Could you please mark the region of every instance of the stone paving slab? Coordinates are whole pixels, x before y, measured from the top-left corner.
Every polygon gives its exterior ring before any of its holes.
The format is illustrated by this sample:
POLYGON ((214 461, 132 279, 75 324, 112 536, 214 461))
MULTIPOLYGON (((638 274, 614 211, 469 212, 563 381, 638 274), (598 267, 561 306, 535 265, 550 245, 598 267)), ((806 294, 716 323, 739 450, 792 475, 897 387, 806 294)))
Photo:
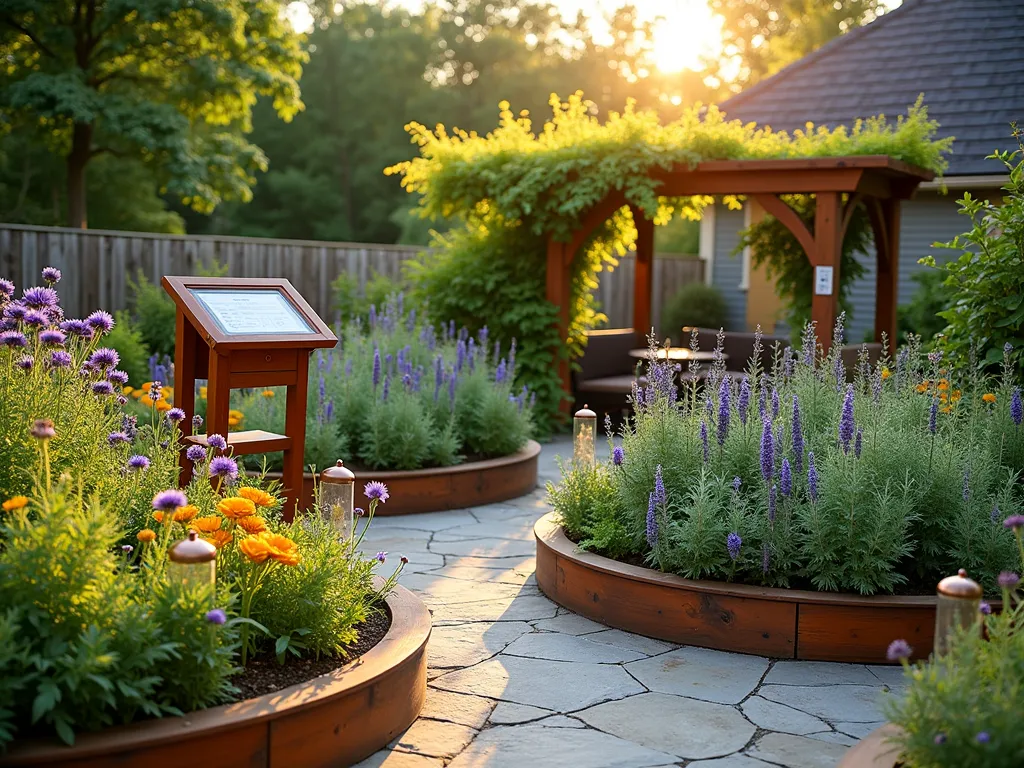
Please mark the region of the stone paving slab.
MULTIPOLYGON (((358 768, 640 768, 686 765, 690 768, 832 768, 852 742, 880 724, 882 697, 904 690, 902 668, 775 660, 676 645, 607 627, 562 609, 542 595, 536 587, 533 523, 549 510, 543 489, 521 498, 469 510, 377 519, 360 548, 366 552, 389 551, 389 562, 403 554, 411 559, 400 582, 420 595, 432 613, 433 629, 428 649, 428 694, 421 716, 393 745, 362 762, 358 768)), ((562 440, 542 448, 540 478, 558 480, 553 454, 570 454, 570 441, 562 440)))

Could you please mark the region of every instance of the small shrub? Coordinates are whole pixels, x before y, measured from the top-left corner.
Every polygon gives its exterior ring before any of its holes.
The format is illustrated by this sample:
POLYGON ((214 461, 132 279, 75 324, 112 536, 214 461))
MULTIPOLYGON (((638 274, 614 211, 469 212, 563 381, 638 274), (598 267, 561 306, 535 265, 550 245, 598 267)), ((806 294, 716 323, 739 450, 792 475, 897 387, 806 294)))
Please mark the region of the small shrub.
POLYGON ((939 315, 951 305, 951 291, 944 285, 945 277, 939 270, 929 269, 914 274, 913 279, 918 286, 911 298, 910 302, 898 308, 898 330, 901 340, 906 340, 910 334, 920 336, 927 350, 931 348, 934 337, 945 329, 946 321, 939 315))
POLYGON ((127 373, 129 377, 129 384, 136 388, 151 379, 149 361, 151 354, 143 339, 140 331, 134 326, 128 313, 122 310, 115 315, 116 323, 113 330, 108 334, 105 340, 106 345, 118 352, 120 359, 119 368, 127 373))
POLYGON ((132 294, 131 307, 137 329, 150 353, 162 356, 166 355, 173 358, 176 332, 176 310, 174 302, 166 293, 161 286, 151 283, 140 270, 134 281, 129 279, 129 288, 132 294))
POLYGON ((715 329, 726 327, 727 308, 724 298, 716 287, 700 282, 694 282, 684 286, 671 297, 664 307, 661 326, 664 335, 675 336, 680 334, 680 329, 687 326, 715 329))

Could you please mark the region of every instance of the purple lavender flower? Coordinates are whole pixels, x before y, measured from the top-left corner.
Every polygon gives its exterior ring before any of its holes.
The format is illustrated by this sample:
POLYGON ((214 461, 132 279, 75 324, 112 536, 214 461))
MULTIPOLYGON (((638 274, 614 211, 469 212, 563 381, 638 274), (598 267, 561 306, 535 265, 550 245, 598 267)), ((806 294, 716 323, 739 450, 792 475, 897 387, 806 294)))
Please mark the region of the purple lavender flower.
POLYGON ((794 465, 797 473, 802 473, 803 469, 803 460, 804 444, 802 430, 801 417, 798 396, 793 394, 793 410, 791 431, 792 433, 792 444, 794 456, 794 465))
POLYGON ((23 321, 26 326, 37 328, 44 326, 49 322, 48 316, 44 313, 38 310, 30 310, 25 313, 23 321))
POLYGON ((378 551, 374 557, 374 559, 378 561, 381 564, 385 563, 388 552, 386 551, 378 551))
POLYGON ((719 405, 717 427, 717 440, 720 446, 724 445, 728 432, 730 417, 730 399, 731 393, 730 380, 724 376, 719 389, 719 405))
POLYGON ((209 447, 222 451, 227 449, 227 441, 222 435, 215 433, 208 436, 206 442, 209 447))
POLYGON ((663 481, 662 466, 660 463, 656 468, 654 483, 654 494, 656 503, 663 506, 667 503, 667 492, 663 481))
POLYGON ((49 266, 42 269, 42 276, 45 281, 50 284, 55 284, 61 280, 62 274, 60 270, 53 267, 49 266))
POLYGON ((116 367, 120 361, 119 355, 114 349, 108 348, 99 348, 92 353, 88 359, 90 366, 98 370, 116 367))
POLYGON ((109 313, 99 310, 89 315, 85 321, 93 330, 102 333, 107 333, 113 329, 115 323, 113 318, 109 313))
POLYGON ((976 741, 980 744, 985 744, 989 743, 991 739, 989 733, 985 731, 980 731, 976 736, 976 741))
POLYGON ((856 432, 854 447, 855 456, 858 460, 861 456, 862 451, 863 433, 863 428, 858 428, 856 432))
POLYGON ((802 363, 813 368, 815 361, 817 349, 816 326, 815 322, 809 322, 804 327, 801 338, 802 363))
POLYGON ((390 373, 386 373, 384 377, 382 388, 382 392, 381 396, 382 402, 387 402, 389 395, 391 379, 390 373))
POLYGON ((855 425, 854 418, 854 395, 853 384, 847 386, 841 413, 838 430, 840 443, 844 453, 849 453, 850 443, 854 436, 855 425))
POLYGON ((48 365, 51 368, 65 368, 70 367, 73 361, 71 355, 67 352, 62 350, 58 350, 51 353, 48 365))
POLYGON ((440 390, 444 380, 443 361, 443 356, 439 353, 435 359, 434 370, 435 378, 434 401, 437 402, 440 390))
POLYGON ((157 510, 165 511, 173 511, 180 507, 186 506, 188 502, 185 494, 175 488, 157 493, 154 497, 152 503, 152 507, 157 510))
POLYGON ((778 417, 780 409, 780 404, 779 395, 777 389, 773 387, 771 395, 772 415, 773 420, 778 417))
POLYGON ((382 503, 386 503, 389 497, 389 493, 387 487, 384 483, 377 481, 371 481, 364 486, 364 495, 371 500, 378 500, 382 503))
POLYGON ((346 359, 344 369, 345 376, 348 377, 352 375, 353 363, 352 359, 346 359))
POLYGON ((763 478, 767 484, 770 482, 774 473, 774 445, 770 421, 764 420, 760 446, 760 464, 763 478))
POLYGON ((768 543, 764 542, 762 546, 762 570, 763 574, 767 574, 770 569, 770 549, 768 543))
POLYGON ((818 501, 818 475, 815 464, 813 451, 808 453, 808 492, 812 502, 818 501))
POLYGON ((375 347, 374 352, 372 372, 372 380, 373 388, 376 389, 380 382, 381 376, 381 358, 379 348, 375 347))
POLYGON ((102 381, 93 382, 91 386, 92 392, 97 395, 104 396, 114 395, 114 389, 110 382, 104 380, 102 381))
POLYGON ((742 483, 742 479, 738 476, 733 477, 732 486, 734 493, 739 493, 742 483))
POLYGON ((938 399, 933 397, 930 409, 928 429, 932 435, 936 435, 937 425, 938 399))
POLYGON ((745 428, 747 421, 751 392, 748 378, 744 377, 741 382, 737 408, 741 423, 745 428))
POLYGON ((758 390, 758 402, 759 416, 762 421, 763 422, 767 420, 767 400, 768 396, 766 388, 766 383, 762 375, 762 380, 758 390))
POLYGON ((841 393, 843 384, 846 378, 845 368, 841 356, 837 355, 834 362, 833 371, 836 381, 836 391, 841 393))
POLYGON ((887 649, 887 659, 891 662, 903 661, 907 659, 912 655, 913 649, 904 639, 896 639, 890 643, 887 649))
POLYGON ((335 408, 333 399, 329 399, 327 403, 325 408, 324 417, 326 422, 330 423, 333 421, 334 411, 335 408))
POLYGON ((769 488, 768 497, 768 517, 769 523, 774 523, 776 516, 778 488, 773 482, 769 488))
POLYGON ((499 384, 503 383, 506 373, 506 363, 505 359, 501 359, 498 364, 495 371, 495 383, 499 384))
POLYGON ((1006 518, 1003 523, 1005 528, 1017 531, 1024 527, 1024 515, 1017 514, 1006 518))
POLYGON ((943 353, 940 349, 932 352, 928 353, 927 357, 929 361, 933 364, 937 365, 943 359, 943 353))
POLYGON ((21 348, 26 347, 28 342, 26 336, 18 331, 11 330, 0 333, 0 345, 12 348, 21 348))
POLYGON ((656 547, 658 538, 658 523, 657 519, 655 494, 653 492, 649 494, 649 501, 646 519, 646 539, 649 547, 653 549, 656 547))
POLYGON ((784 497, 790 497, 792 493, 792 470, 789 462, 787 458, 783 458, 780 473, 780 488, 781 492, 784 497))
POLYGON ((217 456, 210 462, 209 472, 212 477, 219 477, 226 480, 230 483, 236 480, 239 472, 237 464, 232 458, 225 456, 217 456))
POLYGON ((726 544, 729 557, 734 561, 738 559, 742 543, 741 537, 735 532, 730 532, 726 538, 726 544))
POLYGON ((31 371, 34 366, 34 358, 30 355, 24 355, 15 362, 16 366, 25 372, 31 371))
POLYGON ((226 623, 227 617, 224 610, 217 608, 209 611, 205 614, 205 620, 211 624, 218 625, 222 625, 226 623))
POLYGON ((455 367, 457 371, 461 372, 464 366, 467 348, 465 341, 459 339, 456 346, 456 360, 455 367))
POLYGON ((108 442, 111 446, 115 446, 119 444, 132 442, 130 438, 125 432, 116 431, 110 433, 108 436, 108 442))
POLYGON ((165 417, 168 421, 176 424, 182 421, 186 418, 185 412, 180 408, 170 408, 166 413, 165 417))
POLYGON ((59 304, 59 297, 54 289, 47 287, 33 287, 24 290, 22 301, 27 307, 36 308, 48 308, 59 304))
POLYGON ((477 335, 478 341, 481 348, 484 352, 482 353, 486 356, 486 350, 489 333, 488 327, 485 324, 479 331, 477 335))
POLYGON ((706 421, 702 420, 700 423, 699 434, 703 449, 703 460, 705 464, 709 461, 709 447, 708 430, 706 421))
POLYGON ((13 282, 4 278, 0 278, 0 298, 8 299, 14 294, 16 287, 13 282))
POLYGON ((1013 590, 1020 582, 1020 577, 1017 573, 1009 571, 1002 571, 997 578, 997 582, 1000 588, 1006 590, 1013 590))
POLYGON ((199 464, 205 461, 207 456, 207 451, 205 447, 201 445, 193 444, 186 451, 186 458, 194 464, 199 464))
POLYGON ((935 735, 933 741, 935 745, 940 746, 946 743, 947 738, 946 733, 940 732, 935 735))
POLYGON ((612 461, 615 466, 622 466, 624 459, 624 449, 620 446, 614 446, 612 453, 612 461))
POLYGON ((458 378, 454 366, 449 375, 448 384, 448 394, 450 407, 454 407, 456 395, 456 389, 458 378))
POLYGON ((1015 387, 1011 394, 1010 405, 1010 414, 1015 426, 1019 427, 1024 419, 1024 403, 1022 403, 1021 387, 1015 387))
POLYGON ((142 471, 146 469, 150 466, 150 461, 145 455, 133 455, 128 459, 127 464, 128 468, 137 471, 142 471))
POLYGON ((60 329, 69 334, 85 339, 90 339, 93 335, 93 331, 91 327, 86 321, 77 319, 63 321, 60 325, 60 329))

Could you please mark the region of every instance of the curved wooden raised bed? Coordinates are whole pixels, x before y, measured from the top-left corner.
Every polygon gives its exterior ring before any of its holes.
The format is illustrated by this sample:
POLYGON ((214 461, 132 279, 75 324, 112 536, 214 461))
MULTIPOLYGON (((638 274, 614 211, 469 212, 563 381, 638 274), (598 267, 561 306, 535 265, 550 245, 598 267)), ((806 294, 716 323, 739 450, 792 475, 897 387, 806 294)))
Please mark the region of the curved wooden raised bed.
POLYGON ((0 762, 1 766, 58 765, 79 768, 120 768, 127 765, 160 768, 200 767, 231 768, 350 765, 370 755, 407 729, 418 716, 426 695, 427 646, 431 625, 429 612, 417 597, 400 585, 386 601, 392 623, 385 637, 363 656, 330 673, 270 694, 177 717, 161 718, 78 736, 74 747, 45 743, 16 743, 0 762))
MULTIPOLYGON (((355 471, 357 484, 356 505, 361 507, 360 501, 363 482, 377 481, 385 483, 391 496, 386 503, 378 506, 376 516, 387 516, 423 513, 466 508, 504 501, 525 495, 536 488, 538 475, 538 458, 542 447, 531 439, 522 450, 509 456, 441 468, 403 471, 355 471)), ((303 508, 312 506, 313 490, 313 476, 308 473, 304 475, 303 508)), ((267 473, 269 478, 281 480, 281 473, 267 473)))
POLYGON ((887 724, 872 732, 846 752, 837 768, 895 768, 901 764, 899 760, 899 747, 889 740, 900 733, 900 729, 891 724, 887 724))
POLYGON ((886 650, 892 639, 903 638, 914 648, 914 658, 926 658, 932 651, 935 615, 935 597, 859 596, 692 580, 620 562, 578 549, 563 533, 552 513, 541 518, 534 527, 537 546, 536 579, 542 591, 554 601, 595 621, 628 631, 673 642, 771 657, 881 664, 887 663, 886 650))

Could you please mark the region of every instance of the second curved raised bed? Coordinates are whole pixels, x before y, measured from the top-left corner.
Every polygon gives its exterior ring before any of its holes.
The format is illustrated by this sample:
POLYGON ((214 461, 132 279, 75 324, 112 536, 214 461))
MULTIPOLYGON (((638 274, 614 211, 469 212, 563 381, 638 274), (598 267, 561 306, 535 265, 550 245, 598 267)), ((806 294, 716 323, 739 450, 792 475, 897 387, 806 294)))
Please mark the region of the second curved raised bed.
POLYGON ((691 580, 580 551, 565 535, 553 512, 541 518, 534 527, 537 546, 536 579, 541 590, 554 601, 575 612, 609 626, 673 642, 771 657, 881 664, 887 663, 886 650, 892 639, 903 638, 914 648, 914 658, 925 658, 932 652, 936 601, 932 596, 860 596, 691 580))
MULTIPOLYGON (((363 482, 380 481, 388 486, 390 497, 387 503, 378 506, 375 515, 386 516, 423 513, 466 508, 509 500, 527 494, 536 488, 538 477, 538 458, 542 447, 531 439, 522 450, 509 456, 440 468, 400 471, 355 471, 357 485, 357 507, 363 482)), ((304 476, 303 509, 312 506, 313 490, 313 476, 308 473, 304 476)), ((281 473, 268 473, 268 478, 281 480, 281 473)))
POLYGON ((837 768, 897 768, 901 763, 899 757, 900 751, 898 745, 891 741, 902 732, 899 728, 891 724, 887 724, 872 732, 847 751, 840 762, 837 768))
POLYGON ((270 694, 177 717, 162 718, 80 735, 72 747, 50 743, 15 743, 0 761, 0 766, 62 765, 77 768, 119 768, 127 765, 151 768, 178 768, 182 766, 231 768, 352 765, 382 748, 409 727, 420 712, 426 695, 427 645, 431 626, 429 611, 417 597, 400 585, 386 600, 392 624, 380 642, 362 656, 335 671, 270 694))

